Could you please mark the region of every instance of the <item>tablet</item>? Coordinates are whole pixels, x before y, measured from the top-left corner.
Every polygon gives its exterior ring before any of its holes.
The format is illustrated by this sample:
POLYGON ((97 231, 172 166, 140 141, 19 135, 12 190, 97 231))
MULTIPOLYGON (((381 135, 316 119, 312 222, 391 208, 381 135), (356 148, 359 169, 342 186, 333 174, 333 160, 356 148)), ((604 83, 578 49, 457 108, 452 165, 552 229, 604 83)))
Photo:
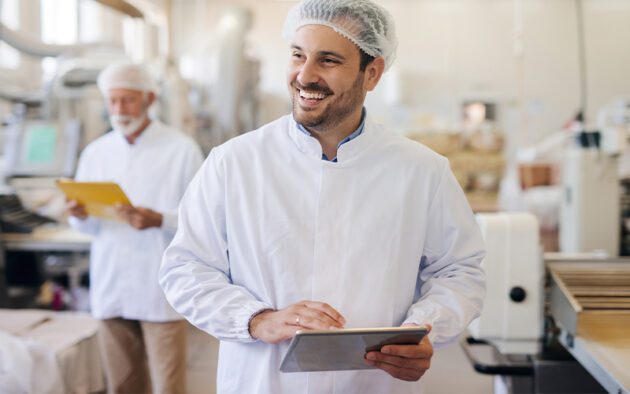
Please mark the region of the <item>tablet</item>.
POLYGON ((289 348, 280 366, 280 371, 287 372, 331 371, 375 369, 364 361, 364 357, 367 352, 378 350, 383 346, 393 344, 418 344, 427 333, 426 327, 397 327, 375 328, 328 330, 312 330, 298 331, 291 341, 289 348))
POLYGON ((67 179, 59 179, 57 183, 58 188, 62 190, 67 199, 77 201, 85 206, 88 215, 116 221, 123 221, 116 213, 115 205, 120 204, 127 204, 131 205, 130 201, 118 184, 111 182, 77 182, 67 179))

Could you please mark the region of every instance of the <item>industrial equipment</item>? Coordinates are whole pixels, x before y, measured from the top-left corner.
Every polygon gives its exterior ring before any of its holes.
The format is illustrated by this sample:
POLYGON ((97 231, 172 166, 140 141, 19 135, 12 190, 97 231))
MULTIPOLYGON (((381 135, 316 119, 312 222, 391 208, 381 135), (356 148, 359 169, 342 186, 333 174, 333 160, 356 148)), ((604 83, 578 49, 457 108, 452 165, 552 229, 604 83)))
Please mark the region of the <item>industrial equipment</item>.
POLYGON ((495 375, 495 393, 591 393, 606 392, 623 394, 630 392, 630 276, 630 260, 610 259, 589 254, 543 254, 538 243, 538 223, 532 215, 523 213, 478 214, 477 218, 489 252, 482 264, 487 276, 487 296, 482 316, 469 327, 471 335, 461 344, 477 372, 495 375), (476 349, 483 345, 491 347, 494 355, 488 360, 481 360, 476 349))
POLYGON ((608 261, 576 260, 554 261, 548 260, 548 267, 550 274, 550 312, 561 329, 560 341, 565 347, 602 385, 608 392, 619 393, 630 391, 630 261, 608 261))
POLYGON ((213 147, 235 136, 254 129, 258 126, 258 90, 260 74, 260 62, 247 53, 246 39, 252 25, 252 15, 250 10, 243 6, 229 5, 222 10, 213 32, 209 36, 209 45, 200 53, 185 55, 181 62, 182 73, 187 80, 191 81, 196 115, 201 125, 198 135, 198 141, 204 151, 208 151, 213 147))
MULTIPOLYGON (((563 165, 563 196, 560 215, 560 251, 568 253, 590 252, 596 250, 603 251, 612 257, 619 255, 619 222, 620 210, 618 165, 617 154, 621 149, 611 142, 607 142, 609 152, 602 146, 605 141, 610 141, 612 133, 606 134, 598 132, 581 132, 576 134, 575 145, 565 150, 563 165)), ((625 138, 619 140, 625 142, 625 138)))

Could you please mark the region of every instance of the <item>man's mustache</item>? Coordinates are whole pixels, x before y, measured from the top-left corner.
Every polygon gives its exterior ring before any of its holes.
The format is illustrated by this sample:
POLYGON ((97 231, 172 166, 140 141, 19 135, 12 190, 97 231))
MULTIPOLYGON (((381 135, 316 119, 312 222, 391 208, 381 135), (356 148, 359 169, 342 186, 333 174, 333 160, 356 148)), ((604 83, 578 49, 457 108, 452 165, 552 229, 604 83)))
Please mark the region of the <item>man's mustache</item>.
POLYGON ((303 85, 296 81, 295 80, 292 84, 293 87, 300 90, 303 90, 311 92, 321 93, 329 95, 333 94, 332 90, 331 90, 327 87, 319 85, 320 84, 315 83, 304 85, 303 85))

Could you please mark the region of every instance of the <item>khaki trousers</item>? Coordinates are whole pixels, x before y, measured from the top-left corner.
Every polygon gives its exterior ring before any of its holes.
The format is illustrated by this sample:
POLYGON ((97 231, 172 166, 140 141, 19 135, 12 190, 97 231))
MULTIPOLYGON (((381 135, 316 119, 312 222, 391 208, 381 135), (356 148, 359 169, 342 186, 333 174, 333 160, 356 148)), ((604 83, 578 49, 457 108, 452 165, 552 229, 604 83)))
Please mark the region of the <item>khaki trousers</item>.
POLYGON ((116 318, 99 321, 99 343, 105 365, 108 393, 150 393, 153 386, 153 392, 174 394, 185 393, 186 365, 186 339, 187 325, 185 321, 176 321, 159 323, 116 318))

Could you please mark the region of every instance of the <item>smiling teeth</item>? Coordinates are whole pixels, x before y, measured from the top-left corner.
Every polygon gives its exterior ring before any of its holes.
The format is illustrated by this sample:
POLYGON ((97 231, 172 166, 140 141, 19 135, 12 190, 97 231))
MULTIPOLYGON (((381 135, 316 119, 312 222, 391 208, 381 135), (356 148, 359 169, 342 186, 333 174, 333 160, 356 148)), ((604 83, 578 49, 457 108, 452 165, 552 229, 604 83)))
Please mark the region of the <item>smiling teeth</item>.
POLYGON ((322 99, 326 97, 326 95, 322 93, 313 93, 302 91, 300 91, 300 96, 305 99, 322 99))

